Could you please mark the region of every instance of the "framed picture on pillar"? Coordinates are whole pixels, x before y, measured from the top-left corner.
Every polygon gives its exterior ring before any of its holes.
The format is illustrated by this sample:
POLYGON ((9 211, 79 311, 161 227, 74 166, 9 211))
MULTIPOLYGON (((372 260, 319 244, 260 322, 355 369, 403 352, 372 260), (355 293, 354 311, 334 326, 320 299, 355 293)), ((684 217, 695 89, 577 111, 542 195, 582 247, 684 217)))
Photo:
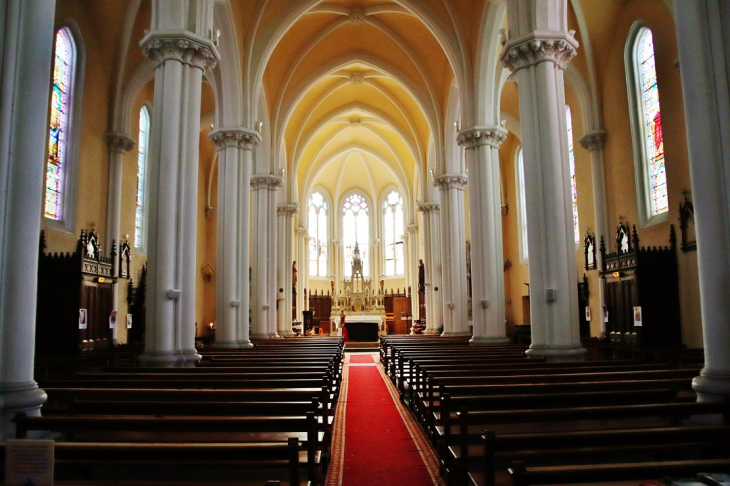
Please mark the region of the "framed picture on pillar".
POLYGON ((681 242, 681 250, 684 252, 695 251, 697 246, 696 239, 694 216, 694 211, 692 202, 688 200, 688 191, 683 191, 684 197, 684 202, 680 202, 680 214, 681 242))
POLYGON ((585 266, 585 270, 591 270, 596 269, 596 260, 595 239, 595 235, 587 232, 584 242, 585 266))

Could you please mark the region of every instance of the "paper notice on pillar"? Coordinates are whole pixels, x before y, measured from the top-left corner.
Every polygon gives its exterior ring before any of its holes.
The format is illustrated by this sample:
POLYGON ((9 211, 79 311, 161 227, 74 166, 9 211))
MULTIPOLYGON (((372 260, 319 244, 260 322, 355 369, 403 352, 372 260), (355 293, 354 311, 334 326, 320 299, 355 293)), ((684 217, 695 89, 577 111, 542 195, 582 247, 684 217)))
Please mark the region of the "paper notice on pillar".
POLYGON ((6 444, 5 486, 53 486, 54 468, 54 442, 50 440, 23 440, 7 439, 6 444))
POLYGON ((79 309, 79 329, 87 329, 88 325, 88 313, 87 309, 79 309))
POLYGON ((131 329, 132 327, 133 318, 132 314, 126 314, 126 321, 127 329, 131 329))
POLYGON ((586 306, 585 309, 585 320, 588 322, 592 321, 591 320, 591 308, 588 306, 586 306))
POLYGON ((117 312, 116 310, 112 310, 110 314, 109 321, 109 328, 113 329, 116 328, 117 322, 117 312))
POLYGON ((634 326, 643 326, 642 321, 642 311, 640 306, 635 306, 634 308, 633 306, 634 316, 634 326))
POLYGON ((606 306, 604 304, 603 309, 603 318, 604 322, 609 322, 608 315, 608 310, 606 306))

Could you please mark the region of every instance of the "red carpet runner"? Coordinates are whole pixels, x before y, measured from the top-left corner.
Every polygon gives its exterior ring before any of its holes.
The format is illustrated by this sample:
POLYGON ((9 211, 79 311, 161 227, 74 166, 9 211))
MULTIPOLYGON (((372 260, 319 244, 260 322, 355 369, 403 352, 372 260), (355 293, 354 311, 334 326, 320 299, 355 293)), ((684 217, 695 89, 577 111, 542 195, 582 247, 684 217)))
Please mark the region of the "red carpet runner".
POLYGON ((396 485, 401 486, 432 486, 438 484, 438 470, 437 459, 421 430, 399 401, 397 392, 392 384, 385 376, 380 365, 376 365, 377 356, 371 355, 352 356, 346 355, 341 396, 336 415, 332 460, 326 486, 396 485))

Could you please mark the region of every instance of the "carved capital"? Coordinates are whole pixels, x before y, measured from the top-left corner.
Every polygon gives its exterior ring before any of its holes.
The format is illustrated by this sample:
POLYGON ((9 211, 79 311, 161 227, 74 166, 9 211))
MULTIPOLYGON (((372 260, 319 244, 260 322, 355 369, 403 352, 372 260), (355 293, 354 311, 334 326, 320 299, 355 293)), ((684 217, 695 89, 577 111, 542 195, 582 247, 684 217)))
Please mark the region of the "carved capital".
POLYGON ((500 57, 503 63, 510 71, 515 72, 523 68, 547 61, 553 62, 564 70, 568 62, 575 56, 578 45, 574 38, 567 33, 555 32, 541 32, 537 31, 507 43, 504 47, 500 57))
POLYGON ((299 206, 298 202, 293 204, 278 205, 277 210, 277 214, 291 216, 298 213, 299 206))
POLYGON ((212 142, 218 151, 224 150, 226 148, 231 147, 240 148, 246 150, 253 150, 261 142, 261 137, 258 132, 244 128, 237 128, 233 129, 218 129, 210 132, 209 137, 212 142))
POLYGON ((467 149, 472 149, 487 145, 496 149, 499 149, 501 145, 507 137, 507 130, 501 127, 497 126, 488 127, 484 126, 477 126, 472 128, 460 131, 457 137, 457 143, 461 146, 467 149))
POLYGON ((276 188, 283 186, 283 180, 281 177, 272 175, 256 175, 251 177, 251 185, 252 189, 256 190, 261 189, 276 190, 276 188))
POLYGON ((297 236, 305 238, 308 237, 308 229, 306 228, 299 227, 295 229, 295 232, 297 236))
POLYGON ((116 153, 122 153, 126 152, 130 150, 136 145, 135 141, 126 135, 121 133, 110 132, 106 134, 106 140, 110 151, 116 153))
POLYGON ((434 186, 438 187, 440 191, 445 191, 451 189, 463 190, 468 182, 468 178, 466 175, 456 174, 445 174, 440 176, 434 177, 433 182, 434 186))
POLYGON ((587 133, 583 138, 581 138, 579 142, 583 148, 587 149, 591 152, 601 150, 604 148, 607 136, 607 132, 604 130, 598 130, 587 133))
POLYGON ((408 224, 406 227, 407 234, 414 235, 416 234, 418 230, 418 226, 415 224, 408 224))
POLYGON ((417 207, 418 210, 426 215, 432 212, 438 212, 440 208, 439 204, 434 202, 426 202, 422 203, 419 203, 417 207))
POLYGON ((203 70, 214 68, 220 57, 216 47, 212 41, 188 31, 180 30, 159 30, 148 33, 140 43, 144 55, 151 60, 155 69, 168 60, 175 60, 203 70))

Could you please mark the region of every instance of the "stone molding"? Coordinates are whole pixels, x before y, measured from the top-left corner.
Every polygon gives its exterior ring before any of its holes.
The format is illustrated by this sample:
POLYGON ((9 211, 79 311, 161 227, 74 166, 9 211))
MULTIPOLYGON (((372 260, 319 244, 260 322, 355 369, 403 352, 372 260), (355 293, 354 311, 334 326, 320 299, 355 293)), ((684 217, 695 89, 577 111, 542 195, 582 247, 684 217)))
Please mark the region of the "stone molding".
POLYGON ((140 43, 144 56, 151 60, 155 69, 168 60, 178 61, 203 70, 212 69, 216 66, 220 58, 218 51, 213 42, 191 32, 183 30, 159 30, 148 33, 140 43))
POLYGON ((576 55, 578 44, 572 36, 565 32, 537 31, 509 42, 504 47, 500 57, 504 65, 513 73, 523 68, 535 65, 541 62, 550 61, 564 69, 569 61, 576 55))
POLYGON ((434 202, 426 202, 422 203, 419 203, 417 207, 418 210, 426 215, 433 212, 437 212, 441 209, 440 208, 439 204, 434 202))
POLYGON ((445 174, 433 178, 433 185, 439 188, 439 190, 444 191, 451 189, 463 190, 466 186, 468 182, 468 178, 466 175, 456 174, 445 174))
POLYGON ((415 235, 417 233, 418 229, 418 225, 414 224, 408 224, 406 227, 406 232, 411 235, 415 235))
POLYGON ((106 134, 106 141, 109 148, 111 152, 118 153, 123 153, 128 151, 132 149, 136 144, 136 142, 125 134, 112 132, 106 134))
POLYGON ((261 140, 261 136, 258 132, 244 128, 237 128, 233 129, 218 129, 210 132, 209 137, 212 142, 215 146, 217 151, 221 151, 229 147, 238 148, 251 151, 258 146, 261 140))
POLYGON ((596 151, 602 150, 605 146, 607 136, 607 132, 604 130, 598 130, 587 133, 582 139, 578 140, 582 147, 586 149, 591 152, 596 151))
POLYGON ((277 208, 277 214, 282 215, 292 216, 298 213, 299 207, 298 202, 293 204, 289 204, 279 205, 277 208))
POLYGON ((482 146, 489 146, 498 149, 507 137, 507 130, 498 126, 486 127, 488 126, 477 126, 460 131, 457 136, 457 143, 466 149, 473 149, 482 146))
POLYGON ((276 190, 276 188, 283 186, 283 180, 281 177, 273 175, 255 175, 251 177, 251 186, 254 190, 263 189, 276 190))

